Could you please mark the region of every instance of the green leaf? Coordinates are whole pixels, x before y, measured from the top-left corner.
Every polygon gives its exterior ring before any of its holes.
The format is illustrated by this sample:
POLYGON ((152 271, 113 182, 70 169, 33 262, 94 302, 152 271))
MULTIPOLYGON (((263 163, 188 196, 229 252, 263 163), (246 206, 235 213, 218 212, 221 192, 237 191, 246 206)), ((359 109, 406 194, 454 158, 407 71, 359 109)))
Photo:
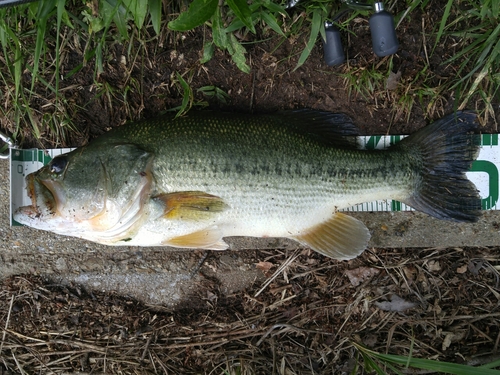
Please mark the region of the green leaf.
MULTIPOLYGON (((500 371, 491 369, 479 368, 455 363, 443 362, 425 359, 412 358, 409 362, 409 366, 433 371, 458 375, 500 375, 500 371)), ((385 360, 391 363, 403 365, 407 364, 407 357, 387 354, 379 354, 376 356, 380 359, 385 360)))
POLYGON ((244 25, 252 31, 252 33, 255 33, 255 29, 252 20, 252 14, 246 0, 225 0, 230 8, 241 21, 242 21, 244 25))
POLYGON ((108 27, 111 23, 115 14, 117 7, 116 0, 113 4, 110 0, 105 0, 100 3, 99 10, 99 18, 103 18, 102 19, 104 23, 103 28, 108 27))
POLYGON ((157 35, 160 33, 161 26, 162 6, 162 0, 149 0, 149 6, 151 19, 153 27, 154 30, 157 35))
POLYGON ((320 29, 322 25, 322 15, 323 11, 318 8, 314 9, 311 24, 311 33, 308 41, 305 47, 300 56, 297 65, 294 70, 298 69, 306 61, 315 45, 320 29))
POLYGON ((285 15, 287 14, 284 7, 270 1, 265 1, 263 5, 272 12, 277 13, 281 13, 279 14, 285 15))
POLYGON ((181 106, 178 112, 177 111, 176 117, 179 117, 183 115, 188 112, 192 105, 193 99, 193 95, 191 87, 189 85, 184 79, 177 71, 176 73, 176 77, 180 84, 183 89, 183 97, 181 106))
POLYGON ((62 20, 66 26, 67 26, 72 29, 74 29, 74 25, 72 23, 69 15, 65 8, 62 14, 62 20))
POLYGON ((148 8, 148 2, 141 0, 122 0, 127 9, 131 14, 133 18, 134 22, 139 29, 143 26, 145 18, 147 14, 148 8))
POLYGON ((132 13, 127 12, 127 9, 122 5, 121 1, 115 1, 107 0, 102 2, 102 10, 104 22, 104 27, 107 31, 113 20, 119 32, 121 37, 125 40, 129 39, 127 23, 129 19, 127 16, 132 13))
POLYGON ((250 73, 250 67, 246 64, 246 60, 245 55, 246 51, 244 47, 239 43, 234 35, 230 33, 230 42, 228 46, 228 50, 231 55, 232 59, 240 70, 246 73, 250 73))
POLYGON ((221 19, 220 10, 217 8, 212 17, 212 35, 214 44, 218 47, 223 49, 227 49, 229 41, 226 30, 223 28, 221 19))
POLYGON ((103 73, 104 69, 103 64, 103 52, 102 54, 103 46, 104 42, 101 40, 99 40, 95 49, 95 57, 96 61, 97 73, 98 76, 103 73))
POLYGON ((168 23, 168 28, 175 31, 187 31, 192 29, 202 24, 211 18, 215 12, 218 4, 218 0, 194 0, 189 7, 188 11, 181 13, 179 17, 175 20, 168 23))
POLYGON ((204 86, 198 89, 197 88, 197 92, 200 92, 204 95, 211 98, 215 98, 222 103, 227 104, 227 100, 229 96, 226 92, 215 86, 211 85, 209 86, 204 86))
MULTIPOLYGON (((123 40, 128 40, 129 38, 127 24, 127 20, 126 15, 118 11, 114 13, 114 15, 113 20, 123 40)), ((111 25, 109 24, 108 24, 103 25, 107 28, 111 25)))
POLYGON ((211 42, 209 42, 204 44, 203 53, 203 55, 201 59, 200 58, 200 63, 203 64, 211 60, 213 56, 214 52, 214 44, 211 42))
POLYGON ((228 33, 232 33, 238 30, 240 30, 245 26, 241 20, 236 18, 230 23, 230 25, 225 28, 225 32, 228 33))

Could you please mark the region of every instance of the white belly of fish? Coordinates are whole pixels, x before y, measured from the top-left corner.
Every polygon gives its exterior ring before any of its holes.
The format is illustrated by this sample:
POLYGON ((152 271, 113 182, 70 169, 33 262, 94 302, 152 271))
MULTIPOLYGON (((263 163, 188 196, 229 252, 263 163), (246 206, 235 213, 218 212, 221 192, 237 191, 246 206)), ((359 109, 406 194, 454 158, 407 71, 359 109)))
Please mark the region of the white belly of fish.
POLYGON ((228 248, 221 238, 233 236, 268 237, 282 237, 295 238, 332 218, 338 210, 363 202, 385 198, 389 195, 397 196, 399 191, 385 187, 367 189, 360 194, 347 194, 336 196, 331 196, 323 194, 316 189, 304 190, 298 192, 296 188, 269 189, 265 192, 261 191, 241 191, 233 190, 230 195, 227 191, 213 189, 210 193, 221 197, 228 206, 226 210, 207 220, 202 221, 177 219, 173 220, 162 218, 160 209, 153 206, 149 208, 148 217, 133 236, 125 242, 120 240, 116 245, 147 246, 169 246, 194 248, 221 249, 228 248), (178 238, 188 239, 191 234, 198 234, 193 241, 177 241, 178 238))

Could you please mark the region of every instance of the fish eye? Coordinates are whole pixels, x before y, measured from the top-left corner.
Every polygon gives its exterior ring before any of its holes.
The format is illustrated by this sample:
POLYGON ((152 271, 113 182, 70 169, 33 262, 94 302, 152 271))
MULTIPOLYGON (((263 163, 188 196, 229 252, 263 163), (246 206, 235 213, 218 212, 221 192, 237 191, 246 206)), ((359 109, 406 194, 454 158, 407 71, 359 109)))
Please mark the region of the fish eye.
POLYGON ((58 156, 53 159, 52 160, 49 165, 50 171, 52 173, 59 174, 63 172, 66 167, 68 162, 67 157, 63 155, 64 156, 58 156))

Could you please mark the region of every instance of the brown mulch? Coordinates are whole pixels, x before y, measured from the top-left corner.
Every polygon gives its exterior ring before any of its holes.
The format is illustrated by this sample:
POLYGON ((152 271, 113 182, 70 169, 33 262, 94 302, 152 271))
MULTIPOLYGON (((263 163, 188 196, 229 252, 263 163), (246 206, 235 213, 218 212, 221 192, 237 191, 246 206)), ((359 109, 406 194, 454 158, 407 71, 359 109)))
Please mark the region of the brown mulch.
POLYGON ((500 325, 500 288, 498 248, 457 248, 453 249, 373 249, 351 262, 336 262, 301 249, 291 254, 261 251, 257 266, 265 271, 271 282, 227 297, 218 290, 203 291, 205 304, 196 308, 169 311, 158 306, 146 306, 136 301, 119 296, 87 291, 75 286, 62 286, 38 276, 15 276, 2 281, 0 296, 0 374, 100 374, 144 374, 153 373, 178 374, 348 374, 359 364, 358 373, 364 373, 362 361, 351 342, 356 342, 379 352, 446 361, 473 364, 485 363, 499 357, 500 325), (287 265, 272 279, 273 274, 286 261, 287 265))

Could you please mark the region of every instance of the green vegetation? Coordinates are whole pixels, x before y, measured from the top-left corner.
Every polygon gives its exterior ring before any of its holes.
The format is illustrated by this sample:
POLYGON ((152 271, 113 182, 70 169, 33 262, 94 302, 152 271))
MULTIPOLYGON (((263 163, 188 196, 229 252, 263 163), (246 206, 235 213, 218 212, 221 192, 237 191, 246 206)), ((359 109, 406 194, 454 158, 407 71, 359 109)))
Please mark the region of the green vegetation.
POLYGON ((354 345, 361 355, 363 359, 364 369, 369 373, 375 373, 378 375, 387 375, 386 368, 390 369, 391 373, 401 375, 404 373, 412 373, 411 370, 425 370, 440 374, 467 375, 499 375, 500 371, 492 369, 500 366, 500 360, 478 367, 469 366, 465 365, 439 361, 428 359, 422 359, 414 358, 410 355, 406 356, 379 353, 364 347, 358 344, 354 343, 354 345))
POLYGON ((249 73, 250 69, 246 62, 245 54, 246 50, 234 35, 239 32, 256 34, 256 25, 260 24, 264 27, 268 27, 281 36, 285 37, 278 22, 278 18, 285 15, 285 8, 268 0, 258 0, 249 5, 245 0, 226 0, 227 7, 218 7, 219 0, 194 0, 186 11, 180 14, 178 18, 168 23, 170 29, 176 31, 189 31, 208 22, 212 30, 212 40, 205 43, 204 50, 203 62, 209 61, 212 57, 214 52, 214 45, 229 52, 235 64, 244 72, 249 73), (225 21, 229 22, 225 28, 225 21))
MULTIPOLYGON (((293 11, 287 10, 285 1, 257 0, 249 2, 245 0, 198 0, 165 4, 160 0, 103 0, 93 1, 47 0, 0 9, 0 43, 1 47, 0 74, 3 126, 19 140, 26 136, 58 145, 67 144, 67 136, 78 132, 71 120, 78 109, 61 94, 61 83, 91 66, 96 86, 96 97, 109 97, 110 107, 114 99, 127 104, 131 94, 142 90, 140 82, 131 78, 131 71, 124 71, 128 77, 121 93, 99 80, 108 65, 110 48, 123 43, 127 61, 141 61, 148 53, 147 46, 162 46, 167 39, 174 47, 195 30, 202 29, 204 37, 199 63, 203 64, 213 59, 217 50, 226 52, 238 68, 247 74, 252 71, 247 52, 248 46, 272 38, 278 47, 286 40, 296 42, 289 58, 295 61, 295 70, 300 69, 324 35, 323 23, 338 10, 335 3, 328 0, 300 1, 293 11), (81 61, 70 64, 70 69, 61 70, 73 52, 78 52, 81 61)), ((439 1, 422 0, 390 1, 384 5, 394 14, 397 25, 410 23, 415 12, 427 14, 437 11, 441 15, 438 21, 422 18, 423 57, 418 66, 419 70, 403 76, 390 90, 386 82, 397 68, 393 58, 375 59, 371 56, 350 56, 345 65, 327 72, 342 79, 347 92, 392 108, 394 119, 408 117, 417 103, 427 116, 435 116, 447 96, 453 94, 457 109, 470 108, 480 111, 482 122, 494 117, 493 103, 499 96, 500 74, 500 4, 494 0, 439 1), (443 77, 437 74, 433 56, 446 52, 448 44, 453 46, 453 53, 445 54, 441 64, 453 70, 453 74, 443 77)), ((172 77, 181 90, 183 99, 178 108, 182 114, 197 102, 196 95, 207 91, 189 87, 192 72, 182 71, 172 77)), ((338 21, 344 35, 354 37, 365 29, 369 12, 352 11, 338 21)), ((135 111, 126 104, 125 111, 128 115, 135 111)), ((403 33, 406 29, 399 27, 396 32, 403 33)), ((226 98, 215 93, 211 97, 226 98)))
POLYGON ((494 113, 491 103, 493 98, 499 94, 500 80, 500 2, 493 0, 468 0, 463 2, 460 7, 454 7, 454 1, 448 0, 436 39, 436 45, 440 42, 445 32, 460 44, 461 50, 455 55, 446 60, 443 64, 457 64, 457 79, 449 82, 445 87, 456 91, 456 97, 460 99, 459 109, 465 108, 474 96, 486 104, 485 114, 494 117, 494 113))

